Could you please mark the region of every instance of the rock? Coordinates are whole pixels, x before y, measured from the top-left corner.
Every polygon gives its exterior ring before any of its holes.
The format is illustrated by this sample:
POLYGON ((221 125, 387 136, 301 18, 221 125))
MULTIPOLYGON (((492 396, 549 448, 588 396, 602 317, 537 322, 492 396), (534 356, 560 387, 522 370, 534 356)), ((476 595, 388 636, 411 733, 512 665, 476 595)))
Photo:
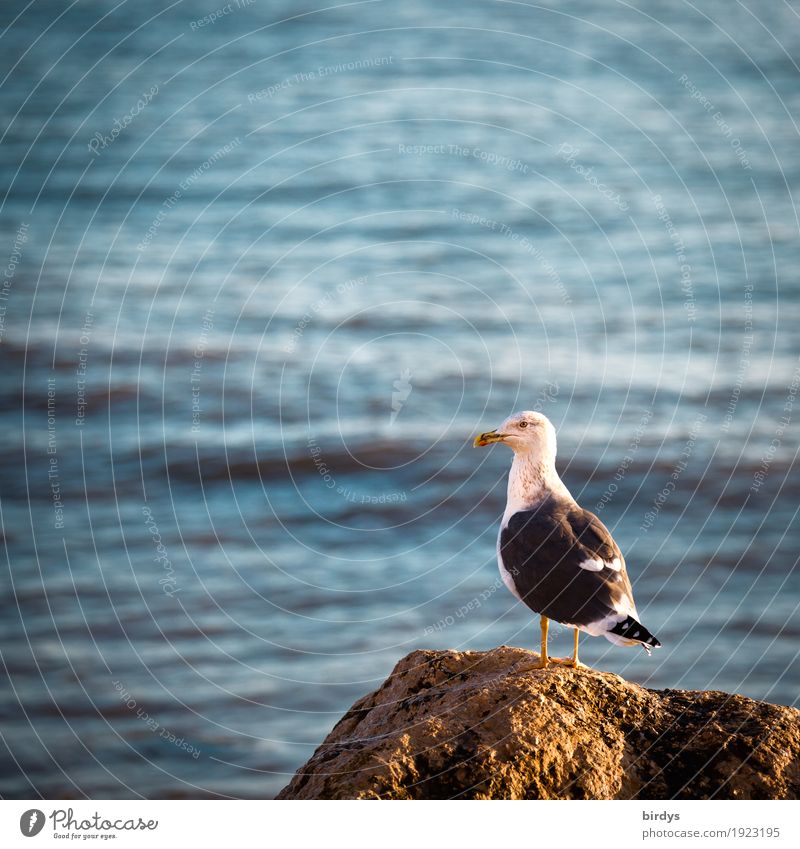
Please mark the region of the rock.
POLYGON ((715 691, 648 690, 614 675, 587 668, 532 670, 537 654, 505 646, 486 652, 415 651, 400 661, 382 687, 356 702, 278 797, 285 799, 447 799, 452 798, 527 799, 797 799, 800 795, 800 711, 715 691))

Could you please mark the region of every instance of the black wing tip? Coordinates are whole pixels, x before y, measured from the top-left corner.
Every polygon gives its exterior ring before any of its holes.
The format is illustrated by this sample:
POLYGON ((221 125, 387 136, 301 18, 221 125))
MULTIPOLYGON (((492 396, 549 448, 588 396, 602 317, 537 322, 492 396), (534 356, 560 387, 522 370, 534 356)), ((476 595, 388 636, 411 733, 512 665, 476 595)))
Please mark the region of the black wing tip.
POLYGON ((629 615, 627 618, 612 628, 611 632, 627 639, 634 640, 640 643, 645 650, 650 654, 652 648, 656 648, 661 647, 661 642, 652 634, 642 624, 629 615))
POLYGON ((651 637, 647 641, 639 643, 643 649, 650 657, 652 654, 652 649, 661 647, 661 643, 656 637, 651 637))

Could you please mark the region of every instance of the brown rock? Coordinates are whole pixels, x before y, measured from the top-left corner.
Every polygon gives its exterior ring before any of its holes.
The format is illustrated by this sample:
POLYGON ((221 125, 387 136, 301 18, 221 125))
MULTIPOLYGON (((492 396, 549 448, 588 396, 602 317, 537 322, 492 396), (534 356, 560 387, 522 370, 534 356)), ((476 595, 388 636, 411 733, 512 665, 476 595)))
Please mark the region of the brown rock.
POLYGON ((505 646, 486 652, 415 651, 400 661, 381 688, 356 702, 278 798, 289 799, 439 799, 448 798, 509 799, 702 799, 706 798, 793 799, 800 797, 800 711, 715 691, 648 690, 614 675, 586 668, 531 670, 537 654, 505 646))

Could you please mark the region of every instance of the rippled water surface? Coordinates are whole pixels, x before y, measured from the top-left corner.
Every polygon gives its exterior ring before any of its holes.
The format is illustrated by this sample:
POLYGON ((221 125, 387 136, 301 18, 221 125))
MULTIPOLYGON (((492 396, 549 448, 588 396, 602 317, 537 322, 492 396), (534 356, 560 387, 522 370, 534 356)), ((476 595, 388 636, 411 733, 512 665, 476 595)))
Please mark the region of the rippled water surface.
MULTIPOLYGON (((797 215, 800 28, 797 3, 475 3, 359 2, 326 9, 254 0, 212 21, 209 3, 4 3, 2 44, 2 340, 5 450, 0 454, 4 537, 0 796, 264 797, 276 794, 354 700, 379 684, 399 658, 417 647, 483 650, 502 643, 535 647, 539 627, 498 582, 494 547, 510 457, 503 447, 474 451, 469 438, 517 409, 540 408, 559 427, 559 470, 575 496, 609 525, 626 554, 642 618, 665 644, 653 657, 586 639, 584 660, 652 687, 719 688, 795 705, 799 680, 797 420, 800 240, 797 215)), ((569 650, 564 633, 554 637, 554 652, 569 650)))

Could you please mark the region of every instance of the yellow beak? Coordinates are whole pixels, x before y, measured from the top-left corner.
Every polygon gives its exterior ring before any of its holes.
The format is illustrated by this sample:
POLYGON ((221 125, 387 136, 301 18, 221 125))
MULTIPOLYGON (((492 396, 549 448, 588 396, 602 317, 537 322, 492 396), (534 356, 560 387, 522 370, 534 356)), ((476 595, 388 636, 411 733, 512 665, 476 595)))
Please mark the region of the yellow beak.
POLYGON ((506 435, 493 430, 493 431, 483 433, 475 437, 473 444, 474 447, 482 447, 497 442, 503 441, 506 435))

